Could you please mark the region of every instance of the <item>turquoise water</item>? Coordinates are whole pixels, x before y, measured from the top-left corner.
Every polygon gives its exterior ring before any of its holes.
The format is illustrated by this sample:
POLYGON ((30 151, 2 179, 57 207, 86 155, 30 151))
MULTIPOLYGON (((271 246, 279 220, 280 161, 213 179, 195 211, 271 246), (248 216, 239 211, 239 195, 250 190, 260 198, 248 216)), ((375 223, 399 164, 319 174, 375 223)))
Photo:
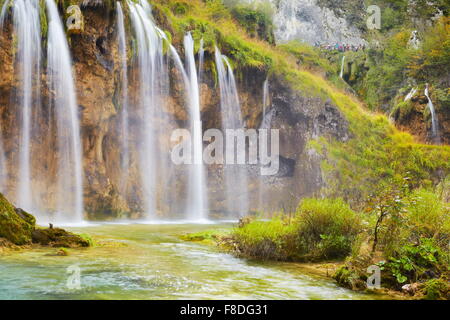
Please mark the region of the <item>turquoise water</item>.
POLYGON ((68 256, 55 256, 57 249, 52 248, 29 250, 0 255, 0 299, 375 299, 383 297, 353 292, 336 286, 331 279, 305 273, 301 265, 281 263, 258 263, 236 258, 231 255, 219 252, 215 247, 180 240, 180 235, 210 229, 211 225, 182 225, 167 224, 163 225, 102 225, 80 228, 71 228, 72 231, 89 234, 103 246, 84 249, 71 249, 68 256), (69 277, 74 276, 66 270, 71 266, 80 270, 80 287, 67 285, 69 277))

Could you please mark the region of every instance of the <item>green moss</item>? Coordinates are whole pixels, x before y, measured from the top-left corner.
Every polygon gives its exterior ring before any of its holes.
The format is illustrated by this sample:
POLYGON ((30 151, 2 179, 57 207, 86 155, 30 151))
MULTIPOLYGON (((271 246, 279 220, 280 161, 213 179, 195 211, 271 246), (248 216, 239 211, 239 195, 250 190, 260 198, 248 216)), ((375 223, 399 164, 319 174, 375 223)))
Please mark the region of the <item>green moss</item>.
POLYGON ((86 235, 77 235, 59 228, 36 228, 32 234, 32 238, 34 243, 38 243, 42 245, 56 247, 72 248, 81 247, 90 247, 93 243, 92 239, 86 235))
POLYGON ((228 236, 230 233, 230 229, 216 229, 212 230, 208 230, 194 233, 191 233, 181 236, 181 239, 185 241, 197 242, 201 242, 209 244, 215 244, 219 242, 222 238, 228 236))
POLYGON ((424 294, 425 294, 424 298, 428 300, 439 300, 444 299, 449 300, 450 298, 450 285, 448 280, 446 279, 435 279, 425 282, 424 287, 424 294))
POLYGON ((35 225, 35 221, 34 217, 27 213, 19 209, 14 208, 14 206, 0 193, 0 237, 6 238, 8 240, 17 245, 22 245, 26 244, 31 243, 32 237, 32 233, 34 229, 35 225))

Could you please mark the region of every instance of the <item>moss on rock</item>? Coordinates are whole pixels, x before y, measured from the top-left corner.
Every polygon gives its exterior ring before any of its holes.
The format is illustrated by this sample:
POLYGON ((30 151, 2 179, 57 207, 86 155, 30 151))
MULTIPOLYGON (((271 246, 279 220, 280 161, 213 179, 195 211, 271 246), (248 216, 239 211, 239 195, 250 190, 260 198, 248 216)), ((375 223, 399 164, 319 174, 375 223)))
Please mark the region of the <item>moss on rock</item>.
POLYGON ((0 237, 5 238, 14 244, 19 245, 23 245, 28 244, 32 242, 32 233, 35 227, 35 218, 31 215, 20 209, 16 209, 1 193, 0 196, 0 237))
POLYGON ((78 235, 72 233, 59 228, 51 228, 43 229, 39 228, 34 230, 32 234, 32 239, 34 243, 38 243, 42 245, 50 246, 55 247, 69 248, 78 247, 90 247, 90 242, 82 237, 78 235))
POLYGON ((33 243, 47 246, 71 248, 78 247, 88 247, 92 245, 92 241, 87 235, 77 235, 59 228, 36 228, 36 220, 34 216, 21 209, 14 207, 0 192, 0 240, 3 238, 7 240, 0 241, 0 247, 5 246, 10 243, 14 245, 24 245, 33 243))

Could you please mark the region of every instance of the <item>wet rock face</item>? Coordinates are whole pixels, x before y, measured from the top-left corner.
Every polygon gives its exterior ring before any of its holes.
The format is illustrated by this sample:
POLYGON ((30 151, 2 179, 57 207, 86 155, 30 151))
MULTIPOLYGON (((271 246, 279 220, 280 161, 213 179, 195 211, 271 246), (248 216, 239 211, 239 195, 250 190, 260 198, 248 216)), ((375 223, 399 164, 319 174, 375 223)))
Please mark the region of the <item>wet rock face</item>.
POLYGON ((249 189, 253 192, 252 202, 257 203, 264 199, 262 206, 268 210, 280 210, 288 206, 295 208, 301 198, 316 195, 326 183, 323 179, 320 164, 322 158, 314 150, 307 148, 307 143, 311 139, 323 136, 346 142, 350 137, 347 121, 337 108, 329 102, 325 102, 318 98, 310 98, 293 89, 282 79, 272 78, 270 82, 270 104, 268 108, 272 114, 270 129, 279 129, 280 149, 280 169, 276 175, 261 177, 258 170, 252 171, 254 179, 261 179, 263 186, 262 190, 249 189), (259 195, 259 200, 255 198, 259 195))
MULTIPOLYGON (((277 27, 275 31, 275 39, 279 43, 295 40, 302 40, 311 44, 318 42, 322 44, 328 44, 343 43, 357 45, 364 43, 361 33, 354 25, 355 22, 360 23, 359 14, 362 16, 364 10, 361 6, 363 1, 353 1, 351 10, 343 10, 344 6, 340 1, 318 0, 269 0, 275 10, 274 23, 277 27)), ((247 3, 264 2, 264 0, 241 0, 247 3)))
MULTIPOLYGON (((121 88, 119 72, 120 66, 114 17, 105 9, 87 7, 83 12, 86 27, 80 32, 70 36, 70 41, 80 118, 83 149, 84 197, 85 216, 92 219, 139 218, 143 212, 143 194, 139 172, 137 150, 131 150, 130 185, 126 192, 121 192, 120 160, 121 155, 118 137, 121 88)), ((324 184, 320 167, 321 157, 306 146, 309 139, 327 135, 345 142, 349 137, 347 121, 332 104, 294 90, 282 79, 270 78, 270 105, 265 109, 272 114, 271 129, 280 129, 280 169, 276 175, 261 177, 258 166, 249 168, 249 190, 250 210, 278 210, 287 206, 296 207, 300 198, 315 195, 324 184)), ((13 80, 14 76, 10 37, 0 39, 0 108, 0 120, 9 169, 8 197, 14 200, 17 177, 16 161, 18 152, 17 119, 9 97, 17 88, 13 80)), ((263 118, 263 84, 267 76, 262 70, 239 70, 238 87, 243 117, 246 127, 259 129, 263 118)), ((177 81, 171 81, 169 95, 165 97, 163 109, 167 119, 158 119, 164 124, 165 132, 159 132, 159 142, 167 151, 160 156, 163 162, 170 163, 169 142, 172 129, 188 127, 189 117, 184 97, 184 90, 177 81)), ((185 211, 183 198, 186 194, 187 177, 185 168, 177 166, 168 166, 169 172, 165 174, 163 182, 167 187, 155 191, 157 196, 172 200, 171 204, 160 208, 159 214, 174 216, 185 211)), ((213 71, 206 69, 201 84, 201 109, 204 130, 212 128, 221 128, 220 103, 219 90, 213 71)), ((211 212, 220 214, 224 209, 223 177, 220 166, 209 166, 208 171, 208 195, 211 212)), ((135 108, 139 94, 138 78, 134 68, 129 68, 130 120, 130 140, 138 139, 137 127, 142 117, 135 108)), ((46 159, 48 177, 54 176, 57 158, 44 145, 33 142, 33 158, 46 159)), ((47 182, 42 177, 33 182, 33 192, 41 198, 51 197, 52 191, 48 186, 56 187, 56 180, 49 177, 47 182)), ((44 88, 42 94, 43 110, 47 109, 48 93, 44 88)), ((173 66, 169 66, 170 76, 174 79, 180 76, 173 66)), ((208 51, 205 55, 205 62, 212 62, 214 58, 208 51)), ((45 115, 38 125, 47 127, 45 115)), ((41 167, 32 167, 33 173, 42 171, 41 167)), ((18 242, 26 242, 31 239, 31 234, 18 242)), ((47 236, 40 231, 35 237, 47 236)), ((133 58, 127 62, 132 66, 133 58)), ((45 83, 45 74, 41 80, 45 83)))

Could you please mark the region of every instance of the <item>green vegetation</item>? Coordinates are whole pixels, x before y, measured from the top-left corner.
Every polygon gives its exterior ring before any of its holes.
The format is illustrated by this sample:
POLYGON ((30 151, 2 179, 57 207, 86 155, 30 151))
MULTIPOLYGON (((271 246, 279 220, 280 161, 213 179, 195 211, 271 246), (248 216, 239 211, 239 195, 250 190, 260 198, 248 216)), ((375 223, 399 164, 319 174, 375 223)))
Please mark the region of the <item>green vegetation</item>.
POLYGON ((415 289, 408 293, 429 299, 449 299, 450 257, 448 250, 450 239, 450 208, 447 203, 441 200, 438 189, 434 192, 423 189, 411 189, 411 182, 408 177, 398 181, 391 180, 389 185, 382 186, 369 198, 362 213, 355 212, 341 199, 304 199, 293 216, 277 215, 270 220, 256 220, 245 223, 234 229, 227 241, 227 247, 238 256, 262 260, 303 261, 321 261, 333 259, 345 259, 345 264, 339 268, 333 276, 340 285, 356 290, 365 290, 369 266, 376 265, 381 269, 381 287, 400 291, 406 283, 415 289))
POLYGON ((35 218, 31 215, 20 209, 16 209, 0 192, 0 237, 5 238, 14 244, 18 245, 22 245, 31 243, 32 237, 32 233, 34 229, 35 225, 35 218))
POLYGON ((344 257, 349 254, 358 234, 362 228, 362 221, 361 216, 353 211, 340 199, 326 199, 322 200, 312 199, 304 199, 293 218, 281 215, 269 221, 253 221, 235 229, 231 236, 230 241, 236 253, 241 256, 267 260, 300 261, 317 261, 344 257))
POLYGON ((186 241, 197 242, 201 242, 207 244, 215 244, 219 242, 225 237, 229 236, 230 230, 228 229, 215 229, 213 230, 209 230, 193 233, 186 234, 182 236, 181 237, 182 240, 186 241))
POLYGON ((58 228, 45 228, 37 227, 35 217, 21 209, 14 207, 0 192, 0 238, 4 238, 11 243, 15 245, 25 245, 33 243, 47 246, 71 248, 72 247, 88 247, 93 245, 92 239, 87 235, 77 235, 58 228))
POLYGON ((345 265, 338 270, 334 276, 338 283, 346 287, 357 289, 364 289, 367 276, 367 268, 372 265, 378 265, 381 270, 381 287, 401 290, 405 284, 415 285, 415 290, 409 294, 417 293, 429 297, 437 294, 435 288, 438 287, 438 293, 442 288, 443 294, 439 293, 439 297, 445 297, 448 291, 448 281, 450 269, 450 258, 448 250, 448 244, 450 240, 450 209, 447 203, 443 202, 437 194, 423 189, 410 190, 409 185, 406 181, 404 185, 398 185, 385 190, 369 201, 366 209, 369 226, 365 235, 366 239, 353 247, 353 254, 347 258, 345 265), (447 282, 447 288, 436 285, 447 282))

